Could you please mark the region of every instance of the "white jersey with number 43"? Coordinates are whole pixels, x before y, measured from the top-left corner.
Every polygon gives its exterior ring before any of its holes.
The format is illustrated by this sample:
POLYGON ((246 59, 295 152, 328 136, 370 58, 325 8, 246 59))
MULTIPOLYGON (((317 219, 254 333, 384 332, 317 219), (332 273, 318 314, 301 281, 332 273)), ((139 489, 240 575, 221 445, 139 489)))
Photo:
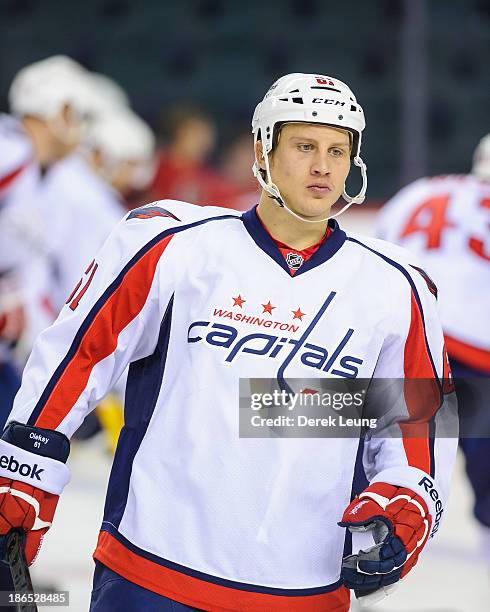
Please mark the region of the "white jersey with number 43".
POLYGON ((421 179, 403 189, 384 206, 378 218, 378 236, 407 248, 416 254, 422 266, 432 278, 438 288, 441 320, 445 334, 447 348, 450 355, 467 365, 490 373, 490 183, 471 175, 448 175, 421 179))

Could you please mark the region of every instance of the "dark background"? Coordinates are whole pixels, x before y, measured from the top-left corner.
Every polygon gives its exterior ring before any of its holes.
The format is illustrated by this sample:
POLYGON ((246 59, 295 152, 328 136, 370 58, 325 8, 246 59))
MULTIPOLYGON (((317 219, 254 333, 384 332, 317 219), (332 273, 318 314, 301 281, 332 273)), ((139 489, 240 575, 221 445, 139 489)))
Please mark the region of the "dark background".
POLYGON ((7 110, 7 91, 14 74, 24 65, 56 53, 66 53, 93 71, 103 72, 116 79, 129 92, 135 110, 154 126, 163 106, 180 101, 193 101, 209 111, 217 124, 222 140, 235 125, 249 122, 255 105, 276 78, 287 72, 317 72, 334 76, 348 83, 366 112, 367 124, 362 152, 369 169, 369 199, 387 199, 403 184, 423 174, 465 172, 470 168, 472 152, 481 136, 490 131, 490 0, 368 0, 332 2, 325 0, 85 0, 78 2, 54 0, 0 0, 0 110, 7 110))

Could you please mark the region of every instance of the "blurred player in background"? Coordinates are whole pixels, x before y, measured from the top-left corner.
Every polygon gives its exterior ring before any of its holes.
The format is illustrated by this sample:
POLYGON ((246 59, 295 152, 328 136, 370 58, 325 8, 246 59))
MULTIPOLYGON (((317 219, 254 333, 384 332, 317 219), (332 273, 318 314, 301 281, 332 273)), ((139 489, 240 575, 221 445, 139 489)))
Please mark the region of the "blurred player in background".
POLYGON ((17 243, 14 235, 8 230, 11 224, 13 203, 17 196, 21 197, 22 190, 29 198, 37 178, 37 169, 35 165, 31 142, 21 124, 13 118, 2 114, 0 118, 0 425, 4 425, 6 417, 11 409, 13 399, 20 383, 20 376, 13 359, 11 348, 20 338, 26 326, 25 299, 22 289, 22 275, 28 262, 25 260, 31 257, 31 252, 25 253, 25 248, 17 243))
MULTIPOLYGON (((10 343, 17 341, 16 357, 21 364, 28 358, 35 337, 55 319, 77 282, 112 229, 122 217, 126 209, 122 191, 148 183, 147 158, 151 158, 153 142, 147 126, 141 126, 127 106, 128 100, 122 89, 105 75, 90 73, 76 62, 65 56, 54 56, 23 68, 14 79, 9 92, 9 100, 12 113, 17 119, 5 117, 2 144, 5 154, 6 176, 13 175, 9 181, 5 180, 5 202, 0 211, 0 261, 9 274, 4 276, 3 288, 9 287, 7 299, 5 290, 0 292, 0 303, 5 311, 8 304, 8 316, 4 314, 0 336, 10 343), (123 154, 108 153, 105 119, 121 115, 120 124, 132 126, 124 132, 133 144, 132 154, 138 159, 123 160, 123 154), (101 133, 98 150, 87 152, 87 139, 95 131, 90 127, 96 123, 101 133), (7 160, 20 158, 17 169, 7 160), (18 305, 22 296, 22 310, 18 305)), ((17 384, 10 364, 5 363, 2 368, 5 390, 2 396, 6 404, 3 413, 6 417, 10 409, 13 391, 17 384)), ((115 426, 109 428, 112 447, 120 425, 120 411, 116 410, 115 426)), ((122 144, 120 136, 117 142, 120 150, 122 144)))
POLYGON ((91 609, 95 611, 184 610, 319 610, 345 612, 350 608, 350 588, 364 596, 405 578, 428 541, 437 532, 447 496, 455 450, 454 440, 428 437, 445 413, 445 353, 435 300, 422 273, 411 266, 408 254, 394 245, 345 234, 330 213, 341 194, 348 205, 363 202, 368 180, 360 149, 365 116, 352 91, 341 81, 324 75, 290 74, 275 82, 255 110, 253 123, 256 177, 262 189, 258 206, 241 215, 224 208, 202 207, 171 201, 153 203, 130 212, 109 237, 54 325, 43 333, 32 352, 0 448, 9 461, 0 463, 0 533, 17 526, 26 531, 26 557, 31 563, 53 518, 58 498, 68 479, 69 438, 130 363, 124 425, 115 457, 98 545, 91 609), (398 406, 405 426, 415 415, 420 438, 395 424, 398 437, 367 436, 363 454, 359 438, 247 439, 238 436, 238 379, 266 375, 288 390, 292 379, 429 378, 431 392, 422 397, 402 396, 398 406), (351 531, 373 533, 370 550, 349 556, 351 531), (344 185, 352 165, 361 172, 362 186, 354 197, 347 194, 344 185), (356 492, 355 466, 360 454, 370 485, 356 492))
POLYGON ((226 205, 235 193, 232 184, 208 165, 208 160, 214 149, 216 141, 216 128, 210 117, 197 108, 178 106, 170 109, 164 116, 161 122, 162 135, 165 141, 165 147, 159 154, 156 173, 150 195, 150 200, 175 199, 201 205, 226 205))
MULTIPOLYGON (((9 94, 12 116, 2 116, 0 136, 2 179, 0 218, 0 317, 3 321, 0 337, 12 345, 16 344, 16 357, 21 363, 27 358, 34 339, 38 333, 53 321, 57 313, 53 300, 53 291, 57 268, 55 260, 53 222, 52 217, 56 218, 56 211, 46 206, 43 196, 44 182, 50 169, 73 152, 79 144, 83 121, 87 110, 87 91, 83 68, 67 57, 55 56, 22 69, 15 78, 9 94)), ((10 397, 5 392, 1 398, 10 397)))
POLYGON ((138 116, 128 108, 120 108, 108 113, 101 114, 92 121, 85 139, 85 144, 88 150, 88 158, 92 167, 100 177, 108 183, 117 193, 127 208, 132 208, 131 204, 135 203, 149 187, 155 172, 155 137, 149 126, 138 116))
POLYGON ((56 57, 31 65, 19 73, 12 83, 9 98, 12 112, 46 131, 47 120, 45 99, 51 100, 58 88, 69 87, 73 80, 78 84, 78 91, 71 90, 72 103, 59 96, 57 102, 62 112, 77 121, 73 124, 57 123, 55 134, 60 142, 59 153, 55 159, 38 161, 43 168, 42 182, 36 195, 42 206, 42 213, 48 226, 50 248, 55 262, 56 272, 52 298, 56 312, 61 309, 73 288, 114 226, 125 212, 119 199, 108 184, 98 176, 80 150, 88 125, 99 115, 118 107, 119 102, 105 97, 106 85, 99 92, 97 82, 90 73, 68 58, 56 57), (44 81, 50 63, 56 62, 61 67, 53 76, 51 84, 44 81), (83 106, 81 114, 75 115, 71 109, 83 106))
MULTIPOLYGON (((15 389, 20 383, 15 368, 27 359, 36 336, 55 319, 57 312, 53 299, 57 280, 57 256, 53 246, 59 229, 53 225, 60 213, 44 199, 44 186, 46 178, 53 166, 72 154, 79 145, 84 121, 88 110, 87 83, 84 70, 75 62, 64 56, 55 56, 31 65, 21 70, 13 81, 9 95, 12 116, 3 115, 0 119, 0 422, 4 424, 11 409, 15 389)), ((1 563, 0 572, 1 590, 13 590, 8 568, 1 563)), ((59 192, 59 196, 64 203, 66 196, 59 192)))
POLYGON ((463 435, 460 443, 466 458, 466 470, 475 495, 474 513, 480 527, 484 553, 490 570, 490 406, 487 381, 490 376, 490 134, 482 139, 475 151, 471 173, 464 175, 447 175, 420 179, 403 189, 384 205, 378 217, 378 236, 399 244, 417 254, 420 264, 432 278, 438 290, 441 319, 464 424, 463 435))
POLYGON ((236 130, 233 135, 228 138, 221 155, 219 168, 224 177, 230 182, 230 186, 234 191, 227 205, 231 208, 244 211, 249 209, 257 202, 260 195, 257 183, 250 171, 254 161, 253 152, 253 147, 251 147, 252 138, 248 130, 243 129, 236 130))

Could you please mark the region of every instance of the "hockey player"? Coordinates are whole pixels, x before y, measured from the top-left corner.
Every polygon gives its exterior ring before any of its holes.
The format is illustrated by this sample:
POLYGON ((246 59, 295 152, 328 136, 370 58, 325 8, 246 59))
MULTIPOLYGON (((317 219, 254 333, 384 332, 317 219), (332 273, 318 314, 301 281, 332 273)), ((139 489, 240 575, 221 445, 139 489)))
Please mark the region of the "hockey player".
MULTIPOLYGON (((17 116, 0 115, 0 422, 3 427, 11 409, 15 393, 20 385, 20 375, 17 371, 18 363, 25 363, 36 335, 55 320, 55 314, 51 299, 53 284, 53 262, 50 242, 52 234, 48 229, 48 217, 43 215, 42 190, 43 179, 49 167, 64 157, 78 144, 77 135, 80 129, 80 114, 85 88, 81 88, 79 79, 80 67, 68 58, 57 56, 21 70, 14 82, 10 94, 16 103, 17 116), (34 104, 41 110, 42 117, 32 112, 34 104)), ((13 589, 9 568, 0 564, 0 588, 5 591, 13 589)))
POLYGON ((29 140, 21 125, 8 115, 0 114, 0 121, 0 423, 2 428, 11 409, 14 396, 20 385, 20 377, 11 353, 11 346, 18 341, 25 329, 25 299, 22 292, 21 267, 25 262, 24 251, 8 232, 11 203, 15 194, 29 191, 36 172, 33 166, 32 148, 29 140))
POLYGON ((12 405, 15 380, 12 364, 13 358, 24 365, 36 336, 54 321, 87 259, 93 257, 111 230, 125 212, 115 192, 89 168, 87 163, 77 152, 89 118, 123 105, 124 101, 113 83, 102 75, 93 75, 67 56, 54 56, 25 67, 14 78, 8 96, 13 117, 2 116, 0 143, 2 154, 0 177, 5 166, 4 187, 1 191, 2 203, 0 212, 0 344, 16 343, 15 354, 8 352, 1 369, 1 394, 3 425, 12 405), (80 246, 73 248, 73 227, 80 232, 80 246))
POLYGON ((25 362, 34 338, 39 332, 53 322, 55 315, 50 299, 52 288, 53 273, 51 241, 41 195, 43 178, 48 168, 69 153, 78 143, 81 107, 85 89, 80 86, 81 67, 67 57, 55 56, 22 69, 14 80, 9 95, 14 116, 1 115, 0 120, 0 350, 2 362, 0 380, 0 422, 4 423, 13 402, 11 391, 15 386, 15 362, 25 362), (8 348, 16 345, 15 355, 8 348))
POLYGON ((474 514, 479 524, 484 553, 490 570, 490 472, 488 468, 490 460, 490 412, 488 408, 488 393, 484 385, 490 374, 490 235, 490 133, 480 141, 475 151, 471 173, 464 175, 447 175, 420 179, 404 188, 384 205, 378 217, 378 236, 399 244, 415 253, 424 269, 430 274, 438 288, 441 319, 462 415, 466 424, 460 444, 465 454, 467 472, 475 494, 474 514))
POLYGON ((364 115, 351 90, 338 79, 320 75, 292 74, 277 80, 257 107, 253 119, 256 154, 255 173, 263 189, 258 206, 240 216, 225 209, 196 207, 177 201, 157 202, 130 212, 109 238, 76 287, 56 323, 41 335, 33 352, 0 445, 0 528, 3 533, 16 526, 26 531, 26 556, 31 563, 54 516, 58 497, 68 481, 69 437, 130 363, 126 395, 125 422, 116 451, 98 545, 91 610, 175 610, 349 610, 350 588, 362 595, 396 582, 410 571, 430 537, 437 532, 447 499, 456 442, 427 434, 439 428, 443 400, 444 346, 434 298, 420 272, 409 265, 406 253, 386 243, 347 235, 331 217, 331 208, 342 193, 348 204, 362 202, 366 187, 366 169, 360 154, 364 115), (416 419, 418 435, 413 438, 400 424, 401 437, 366 439, 363 462, 370 485, 353 500, 355 463, 360 442, 357 438, 253 439, 238 437, 238 379, 265 376, 284 384, 286 378, 428 378, 433 392, 425 397, 408 393, 399 401, 407 420, 416 419), (373 531, 377 544, 367 552, 349 556, 350 531, 373 531), (352 162, 361 172, 363 185, 358 195, 350 198, 343 189, 352 162))
POLYGON ((72 154, 79 144, 87 107, 89 81, 82 67, 66 56, 54 56, 25 67, 15 77, 10 88, 9 99, 12 115, 3 122, 11 127, 1 132, 2 150, 8 160, 22 144, 27 160, 6 193, 0 215, 0 267, 7 265, 21 275, 20 290, 25 299, 27 314, 27 328, 22 339, 24 352, 28 354, 36 335, 52 322, 57 314, 53 302, 53 292, 57 285, 60 254, 56 241, 70 228, 65 209, 70 193, 60 193, 51 201, 46 196, 51 170, 72 154), (60 202, 66 205, 60 210, 56 209, 60 202))
POLYGON ((136 194, 140 194, 148 188, 153 178, 155 167, 154 159, 155 147, 155 138, 149 126, 137 115, 128 108, 102 114, 91 122, 86 139, 86 144, 91 165, 100 176, 117 191, 120 197, 127 203, 136 194))
POLYGON ((9 92, 9 101, 12 112, 21 119, 33 141, 39 163, 43 169, 43 180, 37 193, 38 203, 48 229, 51 253, 56 265, 56 273, 53 297, 55 311, 59 312, 77 279, 124 213, 119 200, 91 168, 79 151, 83 135, 92 116, 102 109, 106 111, 112 102, 103 103, 98 93, 96 82, 85 69, 69 58, 62 56, 55 56, 25 67, 14 79, 9 92))

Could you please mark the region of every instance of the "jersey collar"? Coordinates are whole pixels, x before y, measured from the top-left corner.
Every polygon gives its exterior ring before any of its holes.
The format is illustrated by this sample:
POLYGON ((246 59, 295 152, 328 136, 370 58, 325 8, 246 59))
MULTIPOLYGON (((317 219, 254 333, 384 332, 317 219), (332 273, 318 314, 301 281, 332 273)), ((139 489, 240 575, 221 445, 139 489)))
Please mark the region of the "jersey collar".
POLYGON ((329 237, 313 255, 292 275, 290 270, 281 252, 258 218, 256 206, 241 215, 245 228, 259 248, 265 252, 270 257, 290 276, 294 278, 316 267, 330 259, 341 247, 346 239, 345 231, 341 230, 336 220, 330 219, 328 224, 332 231, 329 237))

